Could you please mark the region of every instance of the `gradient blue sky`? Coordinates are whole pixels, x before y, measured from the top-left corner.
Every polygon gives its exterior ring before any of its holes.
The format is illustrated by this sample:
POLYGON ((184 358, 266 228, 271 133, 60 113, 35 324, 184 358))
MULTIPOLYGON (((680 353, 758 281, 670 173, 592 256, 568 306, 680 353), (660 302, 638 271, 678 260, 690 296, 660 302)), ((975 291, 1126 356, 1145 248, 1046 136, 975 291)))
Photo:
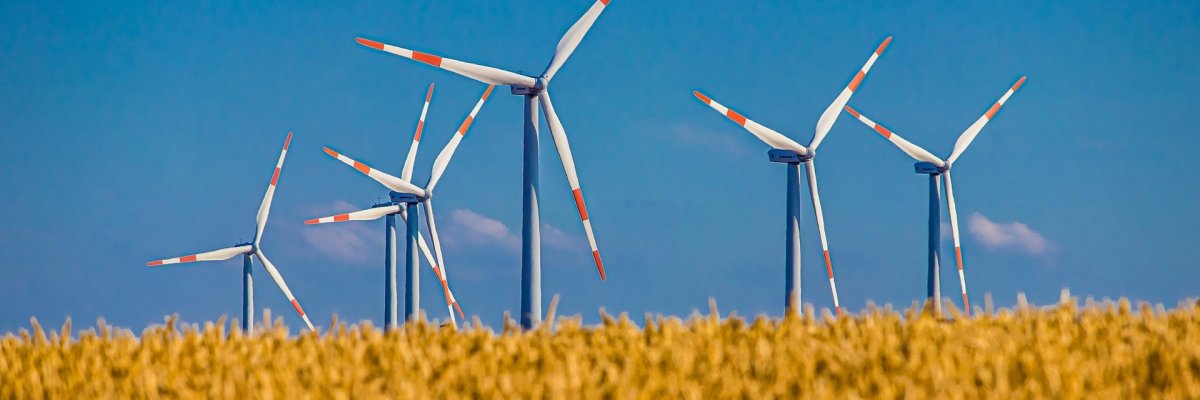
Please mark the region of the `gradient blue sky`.
MULTIPOLYGON (((569 134, 607 268, 608 283, 598 281, 558 159, 548 138, 543 142, 544 300, 562 293, 560 312, 595 318, 599 306, 613 312, 687 314, 712 298, 743 315, 782 313, 784 167, 766 162, 766 146, 692 97, 695 88, 800 142, 808 143, 818 116, 885 36, 895 37, 850 104, 919 145, 945 157, 959 134, 1022 74, 1030 78, 956 165, 955 176, 969 287, 977 304, 989 292, 1003 305, 1023 291, 1035 302, 1053 302, 1061 288, 1098 298, 1125 296, 1170 304, 1196 295, 1200 276, 1200 178, 1196 178, 1200 117, 1192 107, 1200 91, 1200 7, 1194 2, 998 2, 844 3, 615 0, 554 81, 556 106, 569 134), (996 223, 1021 223, 1031 229, 1010 246, 970 233, 973 213, 996 223)), ((588 0, 557 2, 521 0, 497 2, 305 3, 200 4, 187 2, 53 4, 21 1, 0 5, 0 203, 0 332, 23 326, 31 315, 55 324, 67 316, 89 326, 96 316, 137 328, 175 312, 195 322, 240 314, 240 263, 235 260, 151 269, 144 262, 223 247, 252 238, 254 216, 286 132, 296 131, 263 244, 318 326, 331 316, 380 321, 382 312, 382 222, 305 227, 303 219, 367 207, 386 194, 379 186, 320 153, 324 144, 398 174, 428 83, 438 83, 415 176, 424 183, 434 157, 485 87, 456 75, 354 44, 357 35, 533 75, 545 66, 560 36, 589 6, 588 0)), ((924 295, 926 179, 913 173, 911 160, 864 126, 843 114, 820 149, 818 174, 842 305, 856 311, 872 300, 904 306, 924 295)), ((505 310, 518 310, 521 137, 521 101, 501 87, 480 113, 439 188, 439 214, 453 286, 465 311, 496 325, 505 310)), ((831 307, 810 207, 804 206, 803 301, 831 307)), ((295 328, 302 325, 260 268, 256 300, 295 328)), ((445 316, 435 278, 423 267, 423 303, 433 317, 445 316)), ((945 294, 957 302, 957 278, 944 270, 945 294)))

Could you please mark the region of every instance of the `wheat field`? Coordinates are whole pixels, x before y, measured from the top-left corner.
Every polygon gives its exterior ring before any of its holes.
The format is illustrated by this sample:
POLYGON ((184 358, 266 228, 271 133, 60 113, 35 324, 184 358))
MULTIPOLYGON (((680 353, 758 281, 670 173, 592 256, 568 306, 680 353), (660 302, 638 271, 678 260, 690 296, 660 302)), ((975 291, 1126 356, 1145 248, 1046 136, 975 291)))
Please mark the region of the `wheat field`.
POLYGON ((579 317, 549 318, 540 330, 520 331, 510 320, 498 333, 474 321, 458 330, 419 321, 387 334, 365 322, 353 326, 334 320, 321 336, 310 333, 290 337, 281 321, 264 315, 265 328, 250 337, 227 327, 225 318, 202 326, 179 324, 174 316, 137 334, 98 322, 95 328, 72 333, 70 320, 60 329, 47 332, 34 319, 29 329, 0 338, 0 398, 262 398, 266 399, 475 398, 566 398, 570 399, 857 398, 1200 398, 1200 302, 1186 302, 1172 310, 1128 301, 1078 303, 1066 295, 1057 305, 1038 308, 1022 304, 1012 309, 977 308, 969 318, 948 305, 946 318, 937 318, 915 306, 903 311, 871 306, 855 315, 837 320, 826 311, 816 318, 810 305, 801 317, 744 319, 733 314, 721 315, 713 302, 707 315, 696 313, 687 319, 648 315, 641 321, 601 313, 602 323, 587 327, 579 317))

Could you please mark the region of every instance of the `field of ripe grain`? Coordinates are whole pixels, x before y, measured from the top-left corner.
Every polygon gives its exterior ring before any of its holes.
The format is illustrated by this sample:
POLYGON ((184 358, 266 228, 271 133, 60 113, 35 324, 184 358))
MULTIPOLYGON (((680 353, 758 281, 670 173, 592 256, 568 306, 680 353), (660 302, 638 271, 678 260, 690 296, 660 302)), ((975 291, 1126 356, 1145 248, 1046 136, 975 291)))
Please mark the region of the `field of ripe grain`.
POLYGON ((330 398, 351 399, 374 398, 648 398, 999 398, 1200 398, 1200 303, 1185 303, 1172 310, 1146 305, 1132 306, 1129 302, 1077 304, 1072 298, 1052 307, 976 312, 968 318, 951 309, 944 321, 912 309, 902 312, 873 307, 839 321, 831 317, 746 320, 714 312, 689 318, 653 317, 636 323, 623 316, 606 316, 598 326, 583 326, 578 317, 556 319, 553 328, 522 332, 510 325, 498 333, 485 328, 438 328, 421 322, 386 335, 369 325, 334 324, 321 337, 308 333, 289 338, 278 321, 252 338, 226 328, 225 320, 199 326, 179 326, 172 318, 135 336, 131 331, 105 326, 73 333, 69 325, 48 333, 34 321, 30 329, 0 340, 0 398, 330 398))

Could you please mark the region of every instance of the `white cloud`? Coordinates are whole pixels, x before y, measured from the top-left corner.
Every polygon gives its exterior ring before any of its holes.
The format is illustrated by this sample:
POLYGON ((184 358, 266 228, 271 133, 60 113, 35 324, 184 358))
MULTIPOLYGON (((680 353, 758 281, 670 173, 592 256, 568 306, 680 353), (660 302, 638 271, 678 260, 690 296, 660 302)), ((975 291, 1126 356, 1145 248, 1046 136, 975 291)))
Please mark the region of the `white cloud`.
POLYGON ((975 211, 968 219, 968 229, 972 236, 990 249, 998 249, 1013 248, 1030 255, 1041 255, 1046 253, 1050 246, 1048 241, 1039 233, 1035 231, 1025 224, 1020 222, 1015 222, 998 223, 975 211))
MULTIPOLYGON (((468 209, 455 209, 451 215, 451 225, 445 233, 439 232, 442 239, 448 245, 461 245, 459 244, 498 246, 514 254, 519 254, 521 249, 521 237, 514 231, 498 220, 477 213, 468 209)), ((544 247, 565 250, 577 250, 583 247, 580 240, 549 224, 543 224, 541 230, 542 243, 544 247)))
POLYGON ((730 152, 738 156, 744 156, 752 153, 751 149, 746 145, 745 138, 738 137, 739 131, 732 129, 725 131, 717 131, 709 127, 687 122, 679 122, 670 125, 670 132, 680 143, 707 148, 713 151, 730 152))
POLYGON ((460 241, 475 245, 497 245, 511 252, 520 253, 520 238, 501 222, 497 220, 478 214, 468 209, 455 209, 451 216, 453 239, 443 238, 448 243, 456 243, 460 241))
MULTIPOLYGON (((338 261, 360 263, 376 259, 381 259, 384 251, 384 233, 381 221, 374 223, 367 221, 350 221, 352 222, 333 223, 314 226, 305 226, 299 229, 299 233, 308 245, 322 254, 338 261)), ((354 211, 362 208, 345 201, 338 200, 331 207, 325 210, 323 216, 354 211)))

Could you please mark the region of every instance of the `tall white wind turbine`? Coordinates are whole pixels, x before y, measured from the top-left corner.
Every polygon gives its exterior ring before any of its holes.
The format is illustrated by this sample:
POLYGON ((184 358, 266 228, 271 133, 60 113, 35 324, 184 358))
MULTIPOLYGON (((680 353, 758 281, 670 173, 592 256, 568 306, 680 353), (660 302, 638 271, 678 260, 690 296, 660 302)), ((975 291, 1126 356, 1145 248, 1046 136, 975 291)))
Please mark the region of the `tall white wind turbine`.
POLYGON ((918 162, 915 165, 916 173, 930 175, 929 200, 928 248, 927 301, 931 301, 936 315, 941 315, 940 262, 940 176, 945 184, 950 223, 965 314, 970 316, 970 308, 967 293, 956 208, 950 171, 952 166, 983 128, 996 114, 1008 99, 1025 81, 1026 77, 1022 76, 987 111, 961 134, 948 158, 943 160, 924 149, 906 140, 894 132, 875 122, 848 106, 844 107, 847 112, 874 130, 918 162))
POLYGON ((173 258, 152 261, 146 264, 151 267, 172 264, 202 261, 223 261, 238 255, 243 255, 243 307, 242 330, 252 334, 254 313, 253 299, 252 256, 256 257, 280 289, 310 330, 316 331, 300 304, 288 287, 279 271, 264 254, 260 244, 280 173, 293 135, 289 131, 268 187, 258 211, 253 242, 240 244, 236 246, 208 252, 173 258))
POLYGON ((407 242, 405 306, 405 320, 412 320, 419 315, 419 283, 417 247, 424 253, 442 286, 451 322, 455 324, 454 311, 465 318, 448 284, 448 277, 435 221, 432 200, 435 187, 446 169, 455 151, 495 86, 488 87, 448 143, 435 160, 430 178, 425 187, 419 187, 411 183, 413 166, 423 129, 425 116, 433 88, 431 83, 418 126, 399 178, 380 171, 327 147, 323 150, 329 155, 346 164, 391 190, 389 194, 391 201, 365 210, 308 220, 305 224, 315 224, 361 220, 373 220, 387 216, 387 253, 386 262, 385 327, 389 329, 396 323, 395 227, 394 215, 400 214, 407 226, 407 242), (423 206, 433 246, 432 256, 427 245, 417 228, 417 219, 413 217, 417 211, 417 203, 423 206))
POLYGON ((584 200, 566 133, 554 109, 549 90, 550 83, 611 0, 596 0, 578 21, 562 36, 546 69, 539 76, 527 76, 495 68, 452 59, 361 38, 355 40, 362 45, 418 61, 488 84, 510 86, 511 94, 525 96, 524 122, 525 128, 523 173, 522 272, 522 300, 521 321, 522 327, 529 328, 541 322, 541 282, 540 245, 538 127, 538 106, 543 107, 551 135, 558 152, 592 252, 593 258, 602 281, 607 279, 584 200))
POLYGON ((816 125, 814 137, 808 146, 801 145, 781 133, 766 127, 719 103, 698 91, 692 93, 700 100, 739 125, 770 146, 769 161, 787 164, 787 220, 785 256, 785 313, 798 312, 800 296, 800 269, 801 264, 799 207, 801 202, 799 192, 799 166, 802 162, 805 166, 824 258, 836 312, 842 316, 831 262, 816 178, 814 158, 818 147, 832 127, 842 109, 859 86, 869 70, 891 41, 891 37, 887 37, 820 117, 816 125))

